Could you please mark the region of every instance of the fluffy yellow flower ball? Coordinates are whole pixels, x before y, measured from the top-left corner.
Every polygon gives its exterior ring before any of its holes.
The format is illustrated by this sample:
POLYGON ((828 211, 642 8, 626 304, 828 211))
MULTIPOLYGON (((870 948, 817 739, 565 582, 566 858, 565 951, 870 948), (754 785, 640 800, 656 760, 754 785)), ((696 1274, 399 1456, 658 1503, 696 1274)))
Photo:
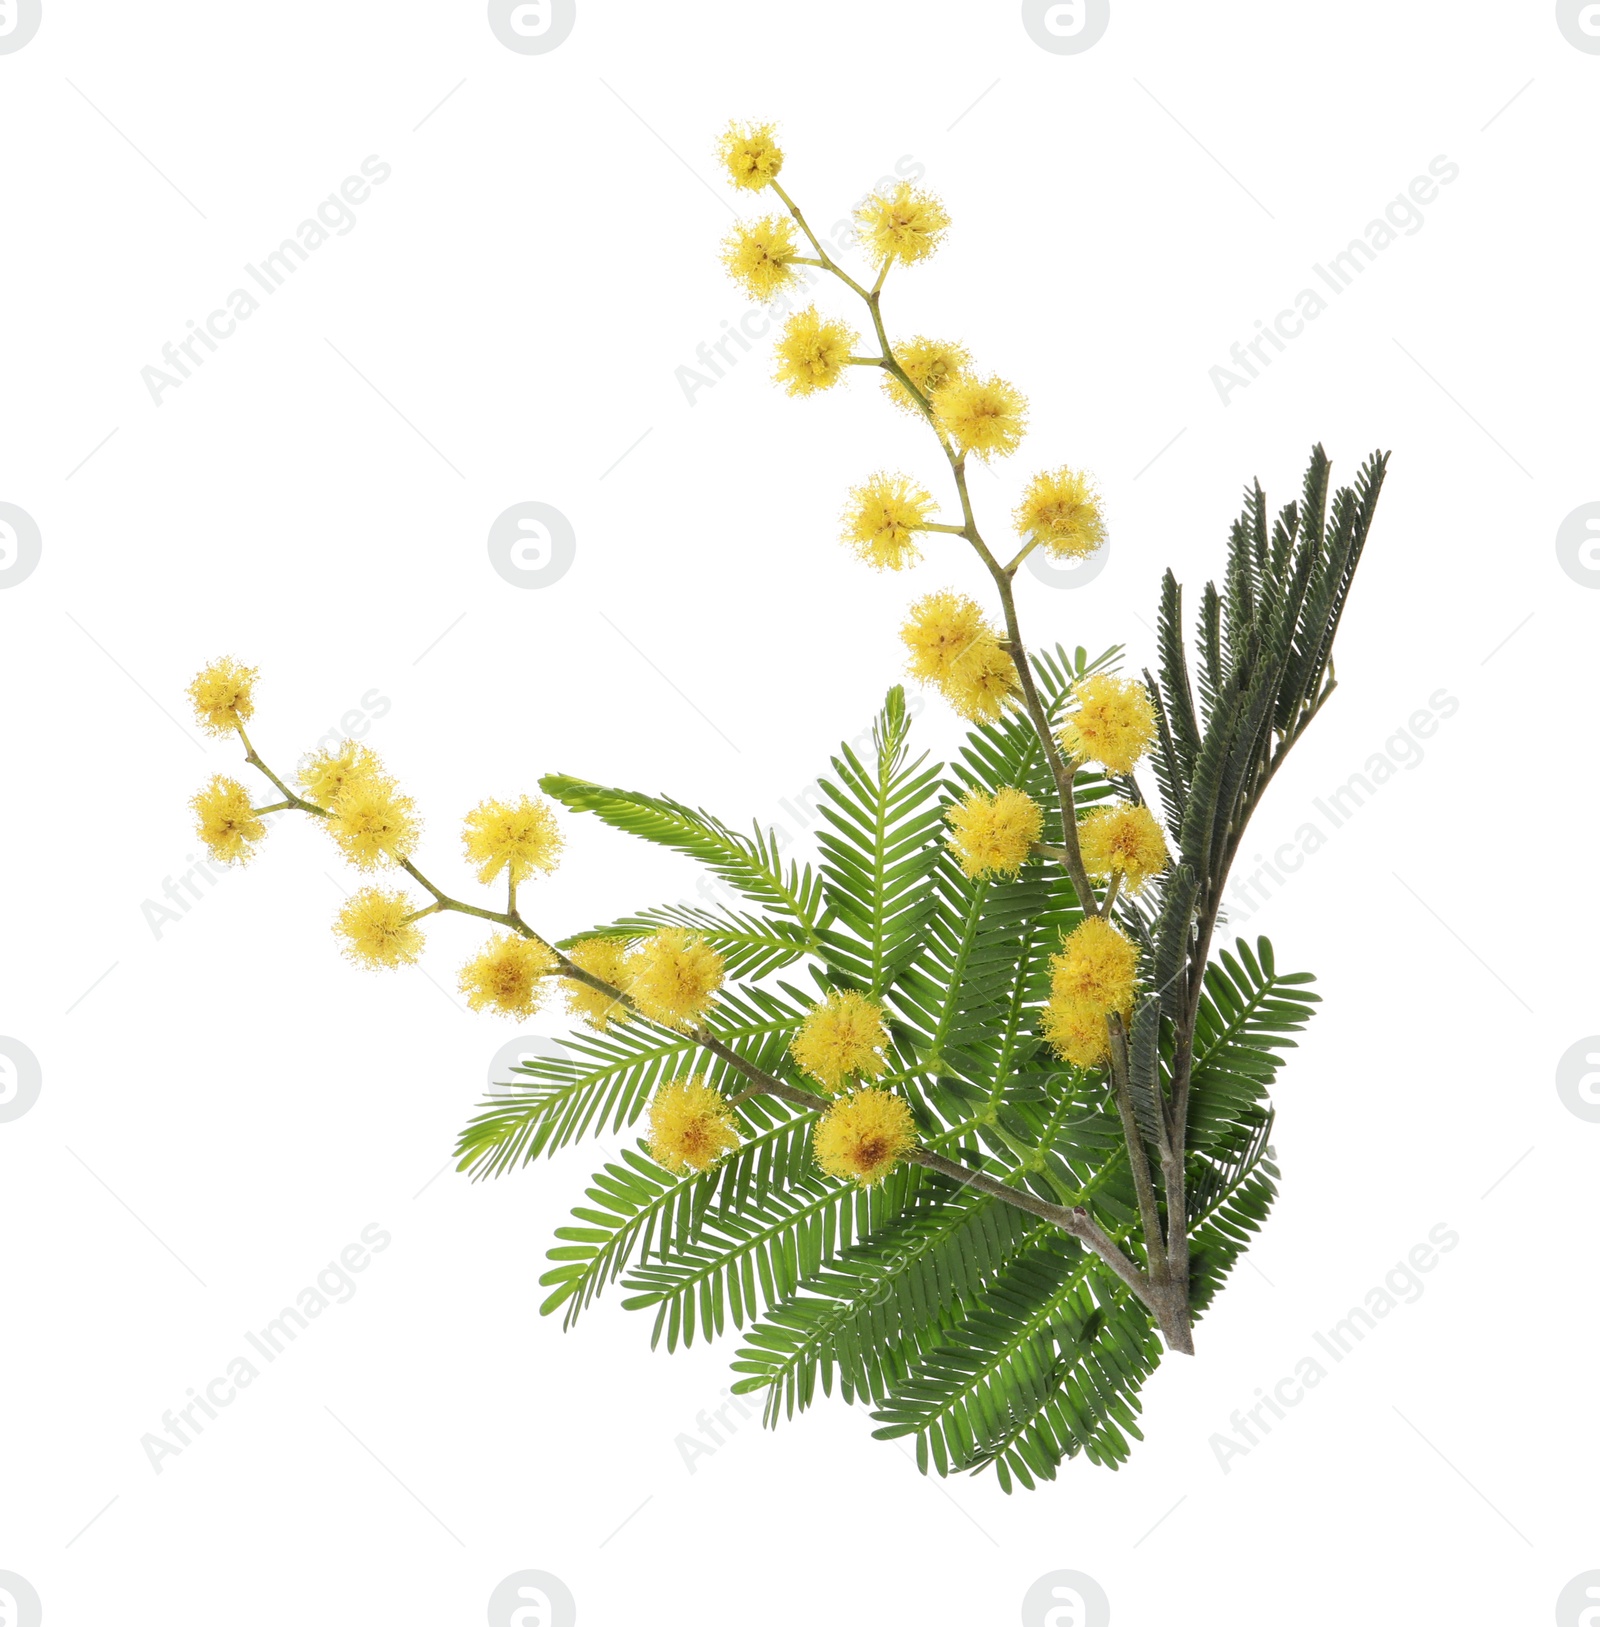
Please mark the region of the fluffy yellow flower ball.
POLYGON ((651 1157, 674 1175, 688 1170, 701 1174, 741 1144, 737 1123, 729 1103, 699 1074, 663 1085, 656 1093, 649 1107, 647 1144, 651 1157))
POLYGON ((1063 748, 1070 758, 1097 762, 1112 773, 1130 774, 1155 737, 1155 714, 1149 695, 1142 683, 1099 674, 1082 681, 1073 692, 1076 709, 1064 719, 1059 738, 1063 748))
POLYGON ((909 266, 934 254, 951 219, 941 200, 903 180, 889 191, 872 195, 854 212, 871 257, 879 265, 892 260, 909 266))
POLYGON ((552 952, 543 944, 517 935, 501 934, 490 939, 481 952, 461 969, 458 985, 472 1009, 524 1019, 534 1014, 541 1003, 549 975, 558 964, 552 952))
POLYGON ((851 490, 844 514, 843 538, 861 559, 878 569, 898 570, 915 563, 922 557, 915 537, 918 530, 925 526, 937 506, 933 497, 920 485, 904 476, 879 472, 851 490))
POLYGON ((393 781, 380 775, 349 780, 331 806, 331 815, 326 822, 328 831, 346 859, 360 870, 368 871, 409 858, 421 834, 413 800, 399 792, 393 781))
POLYGON ((995 456, 1008 456, 1017 450, 1026 431, 1027 401, 1017 389, 996 375, 983 379, 966 374, 943 387, 932 400, 937 423, 964 454, 973 453, 985 461, 995 456))
POLYGON ((785 384, 790 395, 807 395, 832 386, 837 383, 849 361, 858 336, 846 323, 824 318, 813 305, 791 315, 778 342, 776 379, 785 384))
POLYGON ((1107 1016, 1090 1002, 1063 997, 1052 997, 1044 1009, 1042 1023, 1044 1037, 1058 1056, 1082 1068, 1093 1068, 1109 1060, 1109 1032, 1107 1016))
MULTIPOLYGON (((892 348, 892 354, 915 387, 930 399, 963 374, 970 367, 971 357, 966 349, 952 342, 918 336, 892 348)), ((883 383, 892 403, 921 417, 922 408, 893 374, 885 373, 883 383)))
POLYGON ((352 895, 341 911, 335 923, 335 932, 344 939, 344 953, 353 960, 372 967, 391 968, 415 963, 424 948, 424 934, 420 923, 409 918, 416 912, 413 903, 402 891, 387 892, 369 886, 352 895))
MULTIPOLYGON (((623 989, 629 946, 622 940, 602 938, 583 939, 567 951, 568 957, 575 965, 616 989, 623 989)), ((619 998, 601 993, 576 980, 569 979, 564 983, 568 1009, 595 1029, 604 1032, 612 1021, 624 1021, 628 1015, 628 1008, 619 998)))
POLYGON ((741 123, 733 121, 718 139, 719 158, 733 184, 743 189, 758 190, 764 188, 778 176, 784 161, 784 155, 775 138, 775 124, 741 123))
POLYGON ((1171 861, 1163 831, 1147 805, 1118 805, 1099 809, 1086 816, 1078 825, 1079 850, 1086 872, 1095 879, 1109 879, 1114 872, 1121 872, 1128 891, 1137 893, 1148 880, 1163 871, 1171 861))
POLYGON ((722 958, 703 937, 684 928, 665 928, 643 941, 627 959, 625 991, 648 1017, 667 1026, 687 1026, 699 1021, 712 1004, 725 976, 722 958))
POLYGON ((227 863, 245 863, 253 856, 254 846, 266 833, 265 822, 253 813, 250 795, 244 786, 228 777, 217 775, 190 800, 195 813, 197 834, 214 859, 227 863))
POLYGON ((1017 532, 1026 540, 1038 540, 1048 553, 1059 558, 1085 558, 1103 546, 1107 535, 1101 500, 1089 476, 1064 466, 1056 470, 1042 472, 1034 477, 1014 514, 1017 532))
POLYGON ((870 1085, 842 1098, 817 1123, 812 1144, 817 1164, 827 1174, 841 1180, 853 1180, 864 1189, 879 1183, 917 1142, 912 1114, 905 1099, 870 1085))
POLYGON ((839 1091, 851 1075, 878 1078, 889 1067, 885 1053, 890 1042, 881 1007, 855 991, 836 990, 807 1013, 791 1043, 791 1054, 801 1070, 833 1093, 839 1091))
POLYGON ((991 795, 976 789, 946 810, 945 817, 953 829, 946 843, 969 878, 991 875, 1014 877, 1029 857, 1033 844, 1042 838, 1044 817, 1042 809, 1023 790, 1004 786, 991 795))
POLYGON ((935 685, 958 713, 972 721, 989 722, 999 717, 1017 681, 1015 665, 974 600, 945 589, 915 603, 900 635, 910 655, 908 670, 917 679, 935 685))
POLYGON ((478 865, 478 880, 486 885, 506 870, 513 886, 535 872, 549 873, 555 869, 564 842, 552 807, 542 799, 523 796, 515 805, 488 799, 467 814, 462 835, 466 858, 478 865))
POLYGON ((351 739, 346 739, 335 749, 324 748, 303 760, 297 771, 298 782, 311 801, 325 808, 331 808, 346 788, 360 781, 383 779, 385 775, 380 759, 367 747, 351 739))
POLYGON ((1065 937, 1061 951, 1052 960, 1052 999, 1079 1003, 1102 1013, 1131 1011, 1138 968, 1138 949, 1115 925, 1101 918, 1090 916, 1065 937))
POLYGON ((732 278, 751 298, 767 302, 796 282, 797 276, 792 264, 798 251, 792 220, 774 216, 736 226, 723 241, 723 264, 732 278))
POLYGON ((253 685, 258 675, 257 669, 246 667, 231 658, 223 657, 212 663, 195 676, 188 689, 198 723, 208 734, 225 736, 242 727, 253 715, 253 685))

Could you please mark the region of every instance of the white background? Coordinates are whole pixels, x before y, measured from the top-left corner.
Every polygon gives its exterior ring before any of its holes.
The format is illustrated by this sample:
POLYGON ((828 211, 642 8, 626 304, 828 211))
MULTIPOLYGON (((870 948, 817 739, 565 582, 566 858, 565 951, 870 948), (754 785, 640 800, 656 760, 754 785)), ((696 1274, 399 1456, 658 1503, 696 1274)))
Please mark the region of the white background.
MULTIPOLYGON (((492 1587, 523 1567, 561 1576, 586 1622, 1011 1621, 1042 1572, 1074 1568, 1100 1582, 1117 1623, 1548 1622, 1562 1586, 1599 1563, 1592 1207, 1600 1133, 1557 1099, 1558 1057, 1599 1027, 1591 933, 1595 594, 1559 568, 1556 527, 1599 494, 1593 404, 1597 57, 1567 43, 1548 4, 1115 4, 1106 37, 1081 56, 1041 50, 1010 5, 580 3, 572 37, 547 56, 504 48, 477 5, 46 4, 38 37, 0 62, 0 494, 40 525, 42 564, 0 598, 5 873, 0 1025, 42 1061, 39 1104, 0 1130, 0 1565, 33 1583, 50 1623, 481 1623, 492 1587), (689 403, 674 372, 748 308, 715 261, 733 206, 710 151, 729 115, 780 120, 791 190, 825 228, 908 154, 955 216, 947 247, 886 296, 894 328, 957 335, 1031 396, 1034 434, 975 491, 994 532, 1033 469, 1067 460, 1099 474, 1114 529, 1109 568, 1077 591, 1022 580, 1031 637, 1151 656, 1156 582, 1167 563, 1198 591, 1252 475, 1285 502, 1319 438, 1346 479, 1373 446, 1395 458, 1337 658, 1341 689, 1259 814, 1260 851, 1282 844, 1439 689, 1460 709, 1251 921, 1327 1001, 1279 1087, 1282 1200, 1199 1332, 1196 1361, 1168 1360, 1144 1393, 1146 1442, 1117 1474, 1073 1462, 1050 1488, 1004 1498, 991 1479, 930 1480, 837 1400, 768 1435, 750 1425, 687 1472, 679 1441, 721 1397, 733 1340, 668 1359, 612 1292, 571 1335, 536 1314, 545 1246, 610 1148, 590 1144, 486 1186, 440 1170, 514 1025, 470 1016, 447 990, 481 934, 457 918, 435 925, 425 973, 368 976, 341 961, 328 926, 348 876, 318 833, 290 824, 157 937, 143 908, 195 853, 185 799, 238 755, 190 726, 183 685, 222 651, 261 667, 256 742, 284 768, 373 691, 390 704, 366 734, 430 814, 423 868, 464 890, 459 816, 556 768, 798 828, 782 809, 897 680, 899 615, 914 593, 982 583, 969 560, 939 552, 912 577, 872 576, 834 540, 845 487, 884 463, 938 478, 931 450, 864 378, 806 402, 784 398, 758 350, 689 403), (371 1222, 394 1240, 337 1305, 158 1476, 139 1443, 371 1222), (157 407, 140 377, 372 153, 393 168, 339 235, 157 407), (1259 379, 1223 405, 1207 375, 1442 154, 1461 175, 1259 379), (1440 1222, 1461 1244, 1268 1438, 1221 1470, 1213 1441, 1440 1222), (491 570, 484 540, 497 513, 532 499, 571 518, 578 558, 562 581, 524 592, 491 570)), ((693 893, 690 866, 572 817, 565 868, 523 903, 553 933, 693 893)), ((956 732, 934 703, 917 726, 935 749, 956 732)))

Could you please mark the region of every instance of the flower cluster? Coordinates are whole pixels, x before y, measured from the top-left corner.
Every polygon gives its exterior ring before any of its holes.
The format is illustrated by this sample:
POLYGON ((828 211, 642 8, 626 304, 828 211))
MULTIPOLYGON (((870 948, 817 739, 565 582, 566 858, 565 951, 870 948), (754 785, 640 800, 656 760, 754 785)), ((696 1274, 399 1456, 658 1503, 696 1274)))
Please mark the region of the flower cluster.
POLYGON ((808 395, 834 386, 850 363, 858 336, 845 322, 824 318, 813 305, 797 312, 790 317, 778 342, 776 378, 784 384, 791 395, 808 395))
POLYGON ((1052 990, 1044 1012, 1043 1027, 1046 1039, 1062 1058, 1086 1069, 1103 1063, 1109 1055, 1108 1017, 1115 1014, 1126 1020, 1131 1014, 1138 967, 1138 949, 1113 923, 1091 915, 1067 936, 1059 954, 1052 960, 1052 990))
POLYGON ((524 796, 512 804, 487 799, 467 815, 462 837, 466 857, 478 866, 478 881, 488 884, 504 871, 513 887, 535 872, 548 873, 556 868, 563 841, 552 807, 541 799, 524 796))
POLYGON ((1096 552, 1106 541, 1107 533, 1100 498, 1090 477, 1067 467, 1039 473, 1028 486, 1014 516, 1017 531, 1024 540, 1042 545, 1049 553, 1058 558, 1084 558, 1096 552))
POLYGON ((997 631, 987 623, 979 606, 969 597, 948 590, 932 594, 915 603, 900 635, 910 655, 909 670, 913 676, 936 687, 959 714, 973 721, 990 722, 998 718, 1017 684, 1016 668, 997 631))
POLYGON ((852 490, 844 516, 844 538, 861 559, 878 569, 900 570, 916 563, 921 557, 915 534, 924 529, 936 505, 932 496, 908 477, 879 472, 852 490))
POLYGON ((413 903, 404 892, 365 887, 350 897, 335 923, 335 932, 345 940, 344 951, 357 964, 387 968, 416 963, 426 942, 413 903))
POLYGON ((1155 738, 1155 716, 1150 696, 1140 682, 1097 674, 1081 681, 1073 693, 1074 708, 1064 720, 1058 737, 1065 755, 1075 762, 1095 762, 1114 774, 1129 775, 1155 738))
POLYGON ((773 216, 748 223, 740 222, 723 241, 723 260, 730 277, 752 298, 761 302, 771 301, 798 281, 794 266, 798 253, 793 224, 786 218, 773 216))
POLYGON ((908 266, 927 258, 936 251, 951 220, 940 199, 903 181, 886 192, 872 194, 856 212, 856 219, 873 261, 881 267, 893 261, 908 266))
POLYGON ((881 1007, 855 991, 836 990, 807 1014, 791 1043, 791 1055, 804 1073, 831 1092, 838 1093, 852 1077, 877 1079, 889 1068, 886 1053, 889 1041, 881 1007))
POLYGON ((952 828, 947 844, 966 876, 975 879, 988 876, 1015 877, 1043 835, 1044 811, 1027 793, 1013 787, 1002 787, 991 795, 976 789, 946 810, 945 817, 952 828))
POLYGON ((665 928, 644 941, 626 960, 624 974, 625 991, 646 1017, 668 1026, 685 1027, 695 1024, 707 1013, 724 978, 723 959, 704 937, 681 928, 665 928))
POLYGON ((266 824, 253 809, 247 789, 237 781, 217 774, 190 802, 196 816, 197 833, 214 859, 231 864, 244 864, 253 856, 254 846, 266 833, 266 824))
POLYGON ((214 662, 197 674, 188 689, 198 723, 207 733, 224 737, 236 731, 241 732, 254 713, 253 686, 258 674, 257 669, 246 667, 231 658, 225 657, 214 662))
POLYGON ((864 1189, 878 1184, 917 1142, 910 1106, 904 1098, 868 1085, 838 1100, 817 1123, 813 1142, 815 1159, 823 1172, 840 1180, 853 1180, 864 1189))
POLYGON ((549 976, 557 970, 558 961, 550 948, 538 940, 507 932, 492 936, 477 956, 460 969, 459 986, 473 1011, 488 1011, 521 1019, 529 1017, 540 1007, 549 976))
POLYGON ((1138 893, 1146 882, 1167 868, 1171 860, 1163 831, 1148 807, 1143 804, 1116 805, 1095 810, 1078 823, 1079 850, 1086 873, 1096 880, 1109 880, 1120 874, 1129 892, 1138 893))
POLYGON ((772 124, 736 123, 730 124, 719 140, 718 149, 720 159, 734 185, 747 190, 760 190, 773 184, 782 168, 785 156, 775 140, 775 128, 772 124))
POLYGON ((651 1157, 673 1174, 705 1172, 741 1143, 737 1122, 729 1105, 715 1087, 708 1084, 700 1074, 666 1084, 658 1090, 649 1107, 647 1144, 651 1157))
MULTIPOLYGON (((917 393, 931 403, 949 383, 966 375, 971 363, 971 354, 959 344, 918 336, 892 347, 892 357, 917 393)), ((922 402, 902 382, 896 372, 886 370, 883 385, 890 399, 900 409, 920 416, 923 412, 922 402)))

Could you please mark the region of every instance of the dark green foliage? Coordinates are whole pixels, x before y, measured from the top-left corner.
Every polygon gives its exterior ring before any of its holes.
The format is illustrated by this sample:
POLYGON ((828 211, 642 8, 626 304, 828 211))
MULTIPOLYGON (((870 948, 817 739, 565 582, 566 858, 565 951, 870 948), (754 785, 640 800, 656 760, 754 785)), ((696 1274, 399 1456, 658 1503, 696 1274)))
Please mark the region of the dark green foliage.
POLYGON ((1245 509, 1232 530, 1223 591, 1206 584, 1197 628, 1201 702, 1197 713, 1181 633, 1182 595, 1170 570, 1163 581, 1158 624, 1159 681, 1145 674, 1159 714, 1155 767, 1170 830, 1193 877, 1201 909, 1214 906, 1243 830, 1273 772, 1330 693, 1332 644, 1372 521, 1387 465, 1387 454, 1374 454, 1328 508, 1329 462, 1321 446, 1314 448, 1300 503, 1286 506, 1269 532, 1265 497, 1258 483, 1247 492, 1245 509))

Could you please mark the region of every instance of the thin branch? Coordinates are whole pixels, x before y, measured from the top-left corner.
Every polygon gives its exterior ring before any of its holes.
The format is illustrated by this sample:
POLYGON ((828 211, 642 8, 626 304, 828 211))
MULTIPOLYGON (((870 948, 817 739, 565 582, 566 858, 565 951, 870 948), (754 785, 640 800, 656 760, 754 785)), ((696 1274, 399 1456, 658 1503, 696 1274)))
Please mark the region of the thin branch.
POLYGON ((1129 1077, 1127 1038, 1119 1013, 1111 1013, 1107 1020, 1109 1034, 1113 1093, 1127 1146, 1151 1277, 1157 1285, 1165 1284, 1168 1273, 1163 1248, 1163 1237, 1150 1166, 1142 1134, 1133 1105, 1129 1077))

